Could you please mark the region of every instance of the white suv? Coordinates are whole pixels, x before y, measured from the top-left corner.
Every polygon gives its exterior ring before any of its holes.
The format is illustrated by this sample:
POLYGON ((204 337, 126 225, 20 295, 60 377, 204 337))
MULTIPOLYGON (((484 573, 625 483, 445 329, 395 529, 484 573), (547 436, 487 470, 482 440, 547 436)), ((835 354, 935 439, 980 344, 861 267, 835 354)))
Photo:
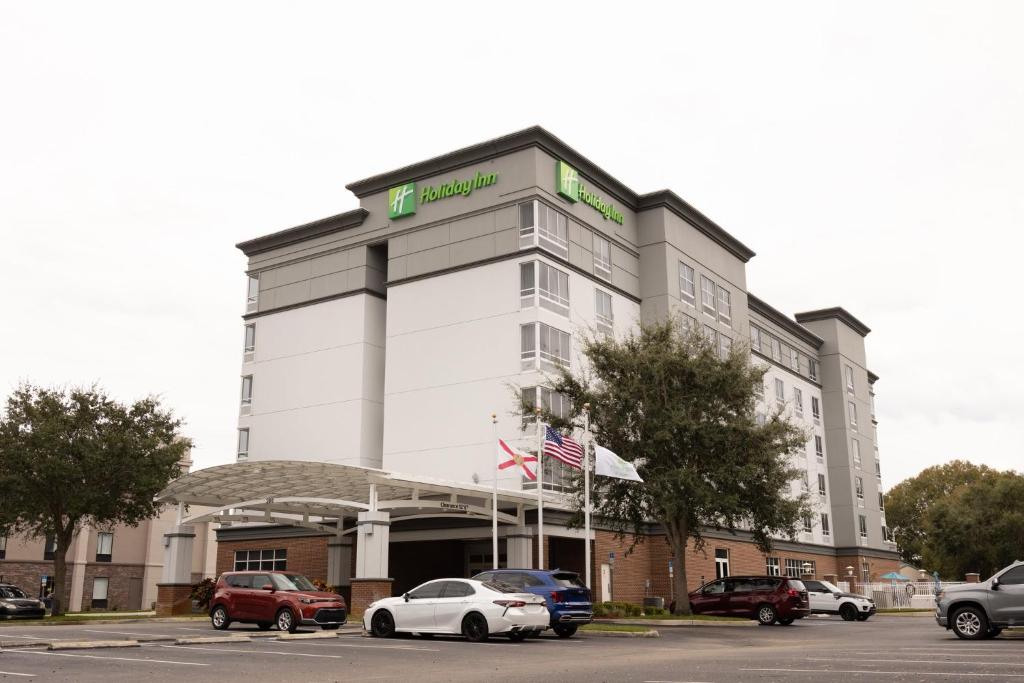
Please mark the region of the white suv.
POLYGON ((808 591, 811 613, 828 614, 837 614, 847 621, 865 621, 877 611, 873 600, 865 596, 844 592, 833 584, 827 581, 803 580, 808 591))

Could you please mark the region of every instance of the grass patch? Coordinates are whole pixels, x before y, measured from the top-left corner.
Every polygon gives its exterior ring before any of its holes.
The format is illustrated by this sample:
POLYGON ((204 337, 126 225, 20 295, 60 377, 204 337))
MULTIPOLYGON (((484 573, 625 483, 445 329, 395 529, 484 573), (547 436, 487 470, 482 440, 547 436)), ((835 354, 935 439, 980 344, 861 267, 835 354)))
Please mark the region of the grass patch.
POLYGON ((597 623, 593 623, 580 626, 580 631, 606 631, 629 632, 648 632, 650 629, 644 626, 630 625, 624 625, 597 623))

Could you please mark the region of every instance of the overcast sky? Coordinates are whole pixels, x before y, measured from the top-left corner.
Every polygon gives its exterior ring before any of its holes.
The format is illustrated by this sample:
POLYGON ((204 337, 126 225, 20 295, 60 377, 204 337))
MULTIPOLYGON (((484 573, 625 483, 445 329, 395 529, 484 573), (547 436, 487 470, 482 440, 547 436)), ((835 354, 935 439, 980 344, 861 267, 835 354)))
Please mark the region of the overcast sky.
POLYGON ((882 377, 876 386, 884 483, 888 487, 928 466, 956 458, 1024 470, 1022 328, 1017 306, 1024 209, 1024 3, 958 2, 677 3, 431 3, 1 3, 0 16, 0 286, 5 297, 0 350, 0 395, 24 379, 44 384, 97 382, 124 401, 154 392, 187 421, 200 467, 234 460, 246 263, 235 242, 355 208, 345 183, 540 123, 638 192, 670 187, 758 253, 748 265, 749 289, 785 313, 841 304, 873 329, 867 341, 870 368, 882 377))

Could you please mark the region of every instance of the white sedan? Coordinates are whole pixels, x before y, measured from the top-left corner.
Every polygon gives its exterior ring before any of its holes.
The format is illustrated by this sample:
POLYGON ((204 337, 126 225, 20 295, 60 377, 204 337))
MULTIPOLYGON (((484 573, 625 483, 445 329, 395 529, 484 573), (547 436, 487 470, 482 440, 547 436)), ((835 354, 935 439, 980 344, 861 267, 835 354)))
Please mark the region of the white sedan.
POLYGON ((376 637, 388 637, 397 632, 425 634, 460 634, 474 642, 486 640, 489 635, 507 635, 511 640, 520 641, 532 634, 539 634, 550 626, 550 616, 543 597, 527 593, 521 593, 507 584, 466 579, 441 579, 425 583, 399 597, 386 598, 371 603, 363 615, 363 629, 376 637))

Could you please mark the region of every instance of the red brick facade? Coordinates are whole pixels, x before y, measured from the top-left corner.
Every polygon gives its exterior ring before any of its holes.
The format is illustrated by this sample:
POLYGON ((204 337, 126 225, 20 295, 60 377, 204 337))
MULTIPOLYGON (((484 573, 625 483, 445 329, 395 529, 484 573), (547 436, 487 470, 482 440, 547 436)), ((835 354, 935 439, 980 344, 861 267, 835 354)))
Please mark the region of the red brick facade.
POLYGON ((157 584, 156 616, 163 617, 178 615, 192 614, 191 591, 191 584, 157 584))
POLYGON ((361 617, 368 605, 377 600, 392 596, 392 581, 388 579, 352 579, 351 590, 351 598, 349 602, 350 615, 355 618, 361 617))
POLYGON ((327 536, 314 536, 256 540, 222 541, 217 543, 216 570, 218 575, 234 569, 234 553, 238 550, 256 550, 287 549, 287 570, 303 574, 312 579, 327 580, 327 536))
MULTIPOLYGON (((74 566, 68 562, 65 583, 65 606, 68 611, 88 610, 93 609, 91 605, 95 577, 105 577, 109 579, 108 588, 107 610, 129 611, 149 608, 149 605, 141 605, 143 585, 145 570, 144 566, 113 563, 86 563, 81 605, 70 605, 70 598, 74 566), (134 596, 131 592, 131 579, 138 581, 134 596)), ((40 596, 41 576, 53 576, 54 570, 52 561, 21 561, 1 560, 0 565, 0 581, 15 584, 31 596, 40 596)))

